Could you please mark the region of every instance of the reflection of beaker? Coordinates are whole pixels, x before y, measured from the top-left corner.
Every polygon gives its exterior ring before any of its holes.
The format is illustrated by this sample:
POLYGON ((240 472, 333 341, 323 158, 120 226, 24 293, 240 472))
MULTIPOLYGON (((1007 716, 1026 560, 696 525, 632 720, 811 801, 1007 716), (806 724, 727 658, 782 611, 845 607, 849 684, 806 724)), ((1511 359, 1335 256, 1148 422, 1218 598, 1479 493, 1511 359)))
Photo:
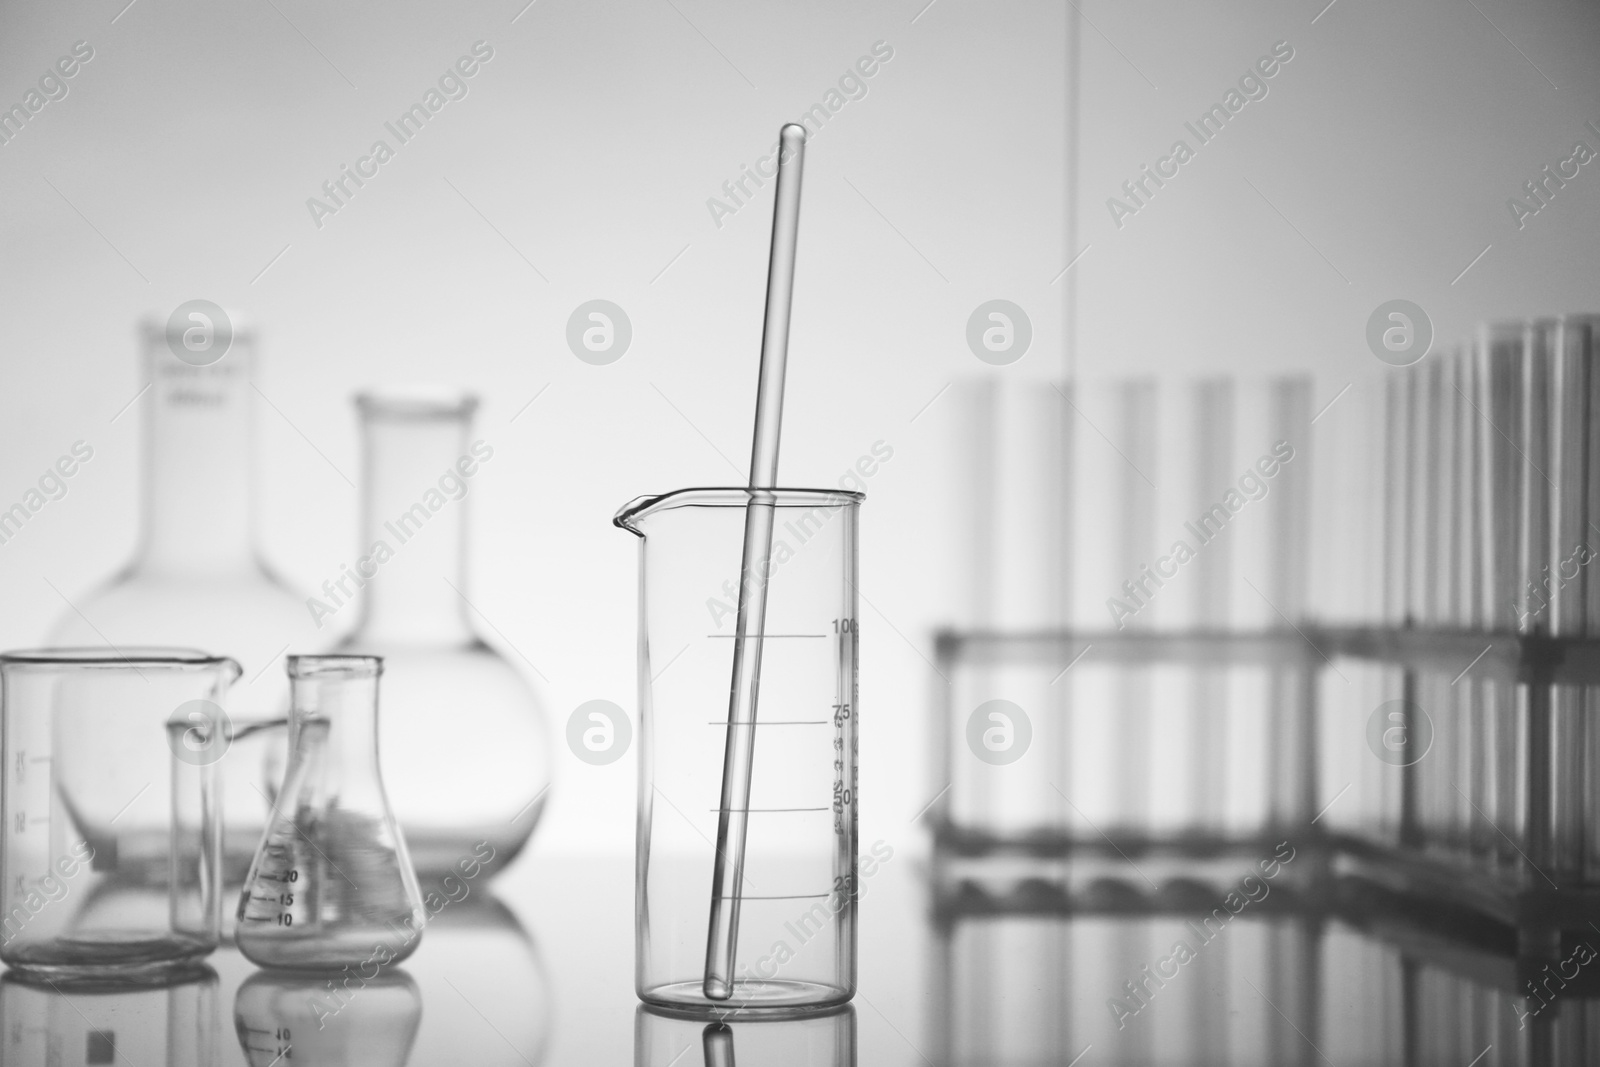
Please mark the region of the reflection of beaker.
POLYGON ((133 1064, 142 1067, 213 1067, 219 1060, 216 973, 204 965, 190 964, 157 983, 117 983, 100 980, 38 982, 14 970, 0 977, 0 1062, 10 1065, 133 1064))
POLYGON ((249 1067, 270 1067, 275 1064, 296 1064, 308 1067, 403 1067, 408 1061, 422 1013, 422 1000, 415 981, 403 970, 374 971, 370 975, 348 969, 332 976, 325 974, 256 972, 240 986, 234 1001, 234 1024, 249 1067))
MULTIPOLYGON (((359 396, 364 451, 363 534, 352 580, 363 592, 362 618, 339 651, 383 656, 386 676, 382 763, 392 805, 419 875, 446 874, 480 842, 488 842, 495 857, 489 873, 502 871, 525 845, 549 797, 549 734, 539 700, 517 669, 478 636, 469 618, 467 513, 474 481, 495 453, 484 441, 469 442, 474 397, 359 396)), ((342 577, 339 588, 353 592, 342 577)))
POLYGON ((0 655, 5 762, 3 811, 4 885, 0 890, 1 960, 58 975, 88 968, 103 977, 163 969, 210 952, 217 945, 219 917, 215 768, 204 747, 178 760, 169 748, 169 727, 193 729, 191 715, 213 724, 239 668, 233 661, 186 650, 127 649, 114 653, 91 650, 51 650, 0 655), (84 906, 106 881, 137 890, 149 907, 95 909, 84 906))
POLYGON ((554 1010, 553 987, 535 944, 504 904, 489 895, 485 884, 458 876, 447 884, 424 877, 424 900, 434 900, 434 892, 442 890, 451 902, 441 907, 431 903, 427 937, 407 966, 416 976, 428 1008, 414 1046, 414 1061, 421 1066, 458 1062, 462 1048, 471 1048, 473 1067, 537 1067, 545 1061, 554 1010))
POLYGON ((753 492, 742 489, 695 489, 635 501, 613 521, 642 538, 639 663, 640 732, 636 912, 636 990, 643 1000, 666 1006, 749 1008, 823 1007, 848 1000, 855 989, 856 840, 856 556, 859 492, 773 489, 774 532, 766 577, 766 601, 757 707, 754 725, 730 725, 728 701, 746 510, 753 492), (705 997, 710 907, 725 765, 738 737, 735 731, 755 734, 749 803, 728 813, 746 826, 732 1000, 713 1002, 705 997))
POLYGON ((829 1011, 786 1018, 765 1013, 752 1017, 735 1013, 710 1022, 701 1014, 677 1014, 641 1005, 635 1013, 635 1067, 734 1067, 735 1063, 757 1064, 761 1067, 853 1067, 856 1063, 855 1011, 849 1004, 829 1011))
POLYGON ((288 670, 292 681, 288 767, 272 820, 258 848, 239 903, 236 940, 242 954, 260 966, 298 968, 391 965, 414 952, 425 920, 421 896, 405 845, 385 797, 377 756, 378 679, 382 661, 375 657, 348 656, 290 657, 288 670))

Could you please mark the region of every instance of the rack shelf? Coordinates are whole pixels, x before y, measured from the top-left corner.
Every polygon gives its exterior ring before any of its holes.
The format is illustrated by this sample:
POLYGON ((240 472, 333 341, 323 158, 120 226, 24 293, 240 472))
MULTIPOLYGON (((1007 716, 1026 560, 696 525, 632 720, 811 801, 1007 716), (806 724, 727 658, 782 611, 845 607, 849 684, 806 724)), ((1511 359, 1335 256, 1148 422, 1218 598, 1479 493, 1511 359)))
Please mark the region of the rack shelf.
MULTIPOLYGON (((1495 924, 1509 935, 1520 961, 1548 961, 1575 937, 1600 937, 1600 886, 1565 874, 1559 884, 1545 873, 1554 870, 1551 826, 1550 695, 1552 686, 1600 686, 1600 639, 1410 627, 1345 627, 1303 623, 1252 631, 1052 630, 1013 633, 945 630, 936 635, 937 668, 948 679, 958 667, 1091 664, 1118 665, 1262 666, 1291 678, 1284 713, 1310 725, 1317 718, 1318 676, 1340 659, 1386 664, 1403 671, 1403 691, 1409 700, 1421 675, 1466 678, 1525 688, 1529 741, 1521 776, 1528 818, 1518 866, 1497 868, 1458 852, 1426 850, 1417 819, 1416 764, 1401 768, 1398 844, 1349 833, 1323 833, 1311 816, 1310 799, 1321 795, 1316 786, 1315 728, 1301 730, 1303 750, 1296 755, 1300 778, 1293 808, 1277 828, 1236 835, 1182 830, 1153 834, 1122 830, 1087 835, 1051 827, 1008 831, 960 824, 945 801, 930 810, 937 853, 951 857, 1011 856, 1037 860, 1117 855, 1129 861, 1152 855, 1199 862, 1260 851, 1286 836, 1324 851, 1328 876, 1340 899, 1365 899, 1374 893, 1413 903, 1426 901, 1495 924)), ((953 689, 946 686, 939 707, 945 781, 955 781, 948 734, 954 722, 953 689)), ((1051 894, 1035 884, 1030 896, 1044 901, 1051 894)))

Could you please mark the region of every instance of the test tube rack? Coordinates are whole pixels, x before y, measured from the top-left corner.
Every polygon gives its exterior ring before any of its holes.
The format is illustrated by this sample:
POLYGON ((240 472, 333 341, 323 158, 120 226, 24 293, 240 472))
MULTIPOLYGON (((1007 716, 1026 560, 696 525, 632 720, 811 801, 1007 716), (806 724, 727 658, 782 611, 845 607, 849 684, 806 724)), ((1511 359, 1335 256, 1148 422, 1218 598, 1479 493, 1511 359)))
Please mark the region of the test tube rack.
MULTIPOLYGON (((964 823, 945 798, 929 809, 937 855, 947 863, 1009 857, 1048 861, 1092 857, 1129 863, 1157 856, 1181 862, 1255 858, 1286 836, 1320 858, 1304 868, 1327 874, 1326 892, 1359 886, 1489 921, 1512 935, 1518 958, 1543 961, 1560 955, 1564 938, 1600 936, 1600 883, 1568 877, 1552 881, 1550 700, 1551 686, 1600 687, 1600 638, 1411 627, 1340 627, 1309 624, 1253 631, 1046 631, 1011 633, 943 630, 936 637, 936 668, 948 679, 961 664, 1067 663, 1090 653, 1096 662, 1134 669, 1160 664, 1256 665, 1288 676, 1293 699, 1274 713, 1299 719, 1293 798, 1284 810, 1267 812, 1260 832, 1234 835, 1187 830, 1079 832, 1051 825, 1010 833, 964 823), (1510 866, 1488 866, 1447 850, 1429 849, 1418 811, 1419 762, 1400 767, 1398 834, 1391 840, 1361 832, 1331 831, 1318 824, 1320 789, 1318 752, 1319 676, 1338 660, 1383 664, 1401 672, 1403 699, 1409 699, 1423 676, 1466 677, 1518 686, 1527 704, 1527 742, 1518 778, 1527 815, 1516 850, 1521 860, 1510 866)), ((958 714, 951 685, 943 685, 936 701, 936 768, 943 782, 954 782, 957 771, 949 726, 958 714)), ((1022 881, 1012 892, 1012 903, 1025 908, 1050 898, 1058 908, 1076 906, 1038 882, 1022 881)), ((964 883, 956 897, 983 897, 1004 910, 1006 901, 964 883)), ((1099 885, 1100 897, 1115 900, 1117 893, 1099 885)))

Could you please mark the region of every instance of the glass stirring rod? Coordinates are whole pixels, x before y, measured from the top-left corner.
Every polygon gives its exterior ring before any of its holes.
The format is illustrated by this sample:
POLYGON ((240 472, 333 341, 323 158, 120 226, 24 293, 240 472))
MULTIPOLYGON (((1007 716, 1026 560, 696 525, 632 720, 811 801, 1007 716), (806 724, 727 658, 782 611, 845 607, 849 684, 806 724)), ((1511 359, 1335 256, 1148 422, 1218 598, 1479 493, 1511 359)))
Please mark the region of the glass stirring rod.
POLYGON ((780 144, 749 488, 743 544, 728 717, 703 990, 708 999, 725 1002, 732 994, 747 833, 768 575, 775 511, 771 490, 776 480, 806 130, 791 122, 780 129, 780 144))

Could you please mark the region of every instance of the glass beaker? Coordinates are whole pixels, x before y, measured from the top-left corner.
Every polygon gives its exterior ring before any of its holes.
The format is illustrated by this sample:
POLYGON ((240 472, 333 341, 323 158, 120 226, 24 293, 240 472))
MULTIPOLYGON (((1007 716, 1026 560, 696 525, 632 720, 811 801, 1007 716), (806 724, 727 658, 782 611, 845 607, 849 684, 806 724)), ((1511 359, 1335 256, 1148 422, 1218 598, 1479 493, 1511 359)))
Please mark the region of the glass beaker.
MULTIPOLYGON (((174 356, 163 324, 146 320, 140 327, 145 388, 138 404, 143 414, 139 546, 132 560, 102 587, 64 611, 49 638, 58 647, 120 647, 148 645, 218 649, 238 659, 246 681, 230 693, 226 708, 235 730, 246 733, 262 722, 284 720, 288 692, 280 671, 266 670, 288 646, 313 652, 324 647, 304 603, 262 559, 256 547, 255 418, 255 340, 252 331, 237 327, 225 355, 210 365, 195 366, 174 356)), ((259 741, 234 751, 218 784, 224 795, 224 855, 230 884, 242 877, 266 822, 268 777, 263 768, 265 743, 281 752, 282 729, 256 735, 259 741)))
POLYGON ((357 396, 364 448, 362 553, 353 571, 364 600, 359 628, 339 647, 342 652, 382 655, 387 675, 382 762, 394 814, 399 820, 419 876, 446 875, 489 844, 493 874, 508 866, 529 838, 549 797, 548 731, 539 699, 517 670, 477 635, 470 622, 466 572, 469 497, 474 477, 495 454, 492 445, 470 438, 476 398, 459 395, 357 396))
POLYGON ((0 959, 12 966, 58 977, 90 972, 102 976, 136 975, 162 971, 213 951, 219 939, 220 828, 217 817, 217 747, 206 743, 222 719, 220 703, 240 672, 234 661, 184 649, 129 649, 118 652, 60 649, 0 654, 0 718, 3 722, 4 790, 0 809, 5 843, 0 902, 0 959))
POLYGON ((425 920, 422 898, 404 840, 389 807, 379 767, 377 744, 378 684, 383 660, 364 656, 291 656, 288 663, 291 691, 288 764, 271 819, 256 852, 238 904, 236 941, 242 954, 260 966, 310 969, 395 964, 415 951, 425 920))
POLYGON ((640 727, 636 880, 636 991, 644 1001, 669 1007, 704 1009, 820 1009, 845 1002, 855 993, 857 670, 856 562, 859 492, 806 489, 761 490, 775 509, 756 721, 756 733, 732 998, 722 1002, 704 997, 713 870, 729 718, 729 695, 746 507, 753 493, 745 489, 690 489, 634 501, 617 514, 615 524, 641 537, 638 691, 640 727))

